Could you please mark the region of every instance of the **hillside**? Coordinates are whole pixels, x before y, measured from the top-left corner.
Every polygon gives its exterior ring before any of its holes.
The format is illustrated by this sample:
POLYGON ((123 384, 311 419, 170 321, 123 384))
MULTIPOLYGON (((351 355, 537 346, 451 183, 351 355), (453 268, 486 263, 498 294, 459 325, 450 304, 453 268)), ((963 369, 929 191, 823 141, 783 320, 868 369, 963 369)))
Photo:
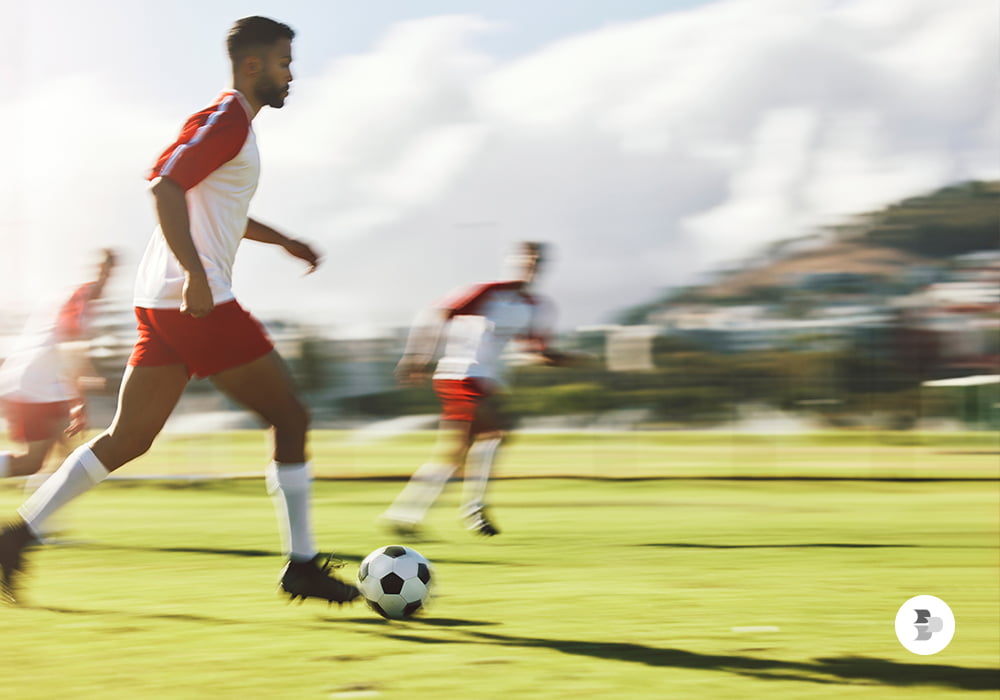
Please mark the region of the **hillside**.
POLYGON ((840 226, 773 244, 739 269, 718 271, 711 283, 625 310, 618 317, 623 323, 643 323, 648 312, 669 301, 696 299, 713 302, 774 294, 811 274, 829 273, 874 276, 889 282, 899 281, 915 269, 946 265, 952 256, 1000 246, 1000 182, 968 182, 904 200, 877 211, 862 214, 840 226))

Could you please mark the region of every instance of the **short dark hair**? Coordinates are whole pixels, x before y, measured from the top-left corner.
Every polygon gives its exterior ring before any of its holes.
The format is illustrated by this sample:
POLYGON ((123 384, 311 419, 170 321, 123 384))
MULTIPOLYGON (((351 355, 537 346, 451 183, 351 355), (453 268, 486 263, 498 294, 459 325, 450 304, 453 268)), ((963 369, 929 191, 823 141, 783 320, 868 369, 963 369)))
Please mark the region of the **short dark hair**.
POLYGON ((534 255, 541 259, 545 258, 547 252, 548 246, 545 242, 524 240, 518 242, 515 246, 516 252, 520 254, 534 255))
POLYGON ((271 46, 280 39, 285 38, 292 40, 296 33, 287 25, 265 17, 257 16, 241 18, 235 22, 227 37, 227 49, 231 60, 235 63, 256 49, 271 46))

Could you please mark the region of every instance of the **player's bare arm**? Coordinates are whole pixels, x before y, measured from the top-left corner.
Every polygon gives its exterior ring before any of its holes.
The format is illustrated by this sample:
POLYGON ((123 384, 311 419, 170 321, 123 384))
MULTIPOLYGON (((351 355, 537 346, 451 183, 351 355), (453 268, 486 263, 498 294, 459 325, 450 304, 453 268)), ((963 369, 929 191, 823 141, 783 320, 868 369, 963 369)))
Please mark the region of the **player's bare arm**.
POLYGON ((214 309, 214 301, 204 268, 191 236, 189 216, 185 192, 181 186, 167 177, 159 177, 153 181, 150 189, 155 201, 155 208, 162 233, 171 251, 185 271, 185 280, 180 311, 196 318, 204 317, 214 309))
POLYGON ((441 335, 449 317, 448 312, 443 309, 435 308, 421 314, 411 330, 403 356, 397 365, 395 373, 398 382, 404 386, 413 386, 421 384, 429 378, 431 373, 431 366, 439 344, 441 335))
POLYGON ((321 256, 308 244, 300 240, 286 236, 275 229, 249 217, 244 237, 245 239, 263 243, 281 246, 291 255, 306 262, 309 266, 307 275, 315 271, 321 262, 321 256))

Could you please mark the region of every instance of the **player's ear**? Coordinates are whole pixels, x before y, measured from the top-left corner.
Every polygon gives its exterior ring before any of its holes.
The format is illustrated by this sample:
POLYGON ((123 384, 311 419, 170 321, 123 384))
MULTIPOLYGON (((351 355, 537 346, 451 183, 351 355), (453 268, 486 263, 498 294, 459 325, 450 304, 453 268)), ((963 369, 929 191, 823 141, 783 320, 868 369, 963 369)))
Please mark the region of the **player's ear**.
POLYGON ((255 76, 261 72, 263 68, 263 60, 261 56, 256 54, 247 54, 240 62, 240 70, 244 75, 251 76, 255 76))

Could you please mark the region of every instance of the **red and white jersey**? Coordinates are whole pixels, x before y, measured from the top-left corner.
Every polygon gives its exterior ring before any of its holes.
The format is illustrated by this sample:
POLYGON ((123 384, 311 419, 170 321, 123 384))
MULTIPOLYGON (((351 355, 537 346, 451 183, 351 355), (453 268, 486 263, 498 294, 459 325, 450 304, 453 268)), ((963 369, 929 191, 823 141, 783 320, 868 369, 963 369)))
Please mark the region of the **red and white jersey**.
POLYGON ((474 286, 444 300, 437 307, 446 311, 448 322, 446 327, 443 354, 437 365, 434 379, 488 378, 502 383, 504 373, 501 358, 508 344, 514 339, 530 343, 532 350, 539 351, 546 349, 553 318, 553 308, 549 301, 523 291, 520 282, 492 282, 474 286))
MULTIPOLYGON (((188 119, 176 141, 162 153, 148 176, 150 180, 160 177, 169 178, 185 189, 193 242, 204 266, 216 305, 233 299, 232 284, 232 266, 247 225, 249 204, 258 184, 260 166, 255 137, 251 125, 251 107, 242 94, 235 90, 226 90, 213 103, 188 119)), ((146 308, 179 308, 182 302, 184 271, 157 226, 140 263, 135 288, 134 305, 146 308)))

